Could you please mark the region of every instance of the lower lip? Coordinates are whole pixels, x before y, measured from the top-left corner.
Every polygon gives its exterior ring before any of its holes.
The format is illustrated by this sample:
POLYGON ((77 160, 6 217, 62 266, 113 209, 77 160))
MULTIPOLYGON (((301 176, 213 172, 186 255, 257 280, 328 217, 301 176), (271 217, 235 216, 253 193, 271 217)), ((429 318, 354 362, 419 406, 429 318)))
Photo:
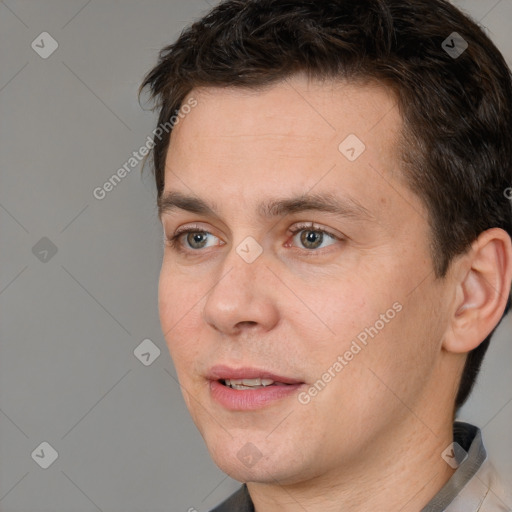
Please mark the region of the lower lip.
POLYGON ((262 408, 272 403, 296 393, 303 384, 277 385, 272 385, 251 390, 239 390, 231 388, 222 384, 218 381, 210 381, 210 390, 212 398, 226 409, 233 410, 254 410, 262 408))

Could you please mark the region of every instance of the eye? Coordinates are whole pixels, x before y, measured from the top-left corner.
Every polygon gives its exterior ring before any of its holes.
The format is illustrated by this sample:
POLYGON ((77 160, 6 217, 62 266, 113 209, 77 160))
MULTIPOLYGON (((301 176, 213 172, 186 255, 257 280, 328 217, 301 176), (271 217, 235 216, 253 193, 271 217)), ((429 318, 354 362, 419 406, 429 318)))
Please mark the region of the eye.
POLYGON ((213 245, 211 238, 210 239, 207 237, 214 237, 211 234, 203 231, 198 232, 186 232, 184 238, 189 248, 196 249, 201 249, 213 245))
POLYGON ((292 239, 295 244, 309 250, 314 250, 324 248, 337 242, 339 238, 325 230, 317 227, 311 224, 307 225, 297 226, 289 231, 293 235, 292 239))
POLYGON ((166 242, 175 249, 181 251, 185 251, 190 250, 194 251, 217 245, 221 245, 221 240, 209 232, 201 229, 191 227, 177 231, 171 238, 166 238, 166 242))

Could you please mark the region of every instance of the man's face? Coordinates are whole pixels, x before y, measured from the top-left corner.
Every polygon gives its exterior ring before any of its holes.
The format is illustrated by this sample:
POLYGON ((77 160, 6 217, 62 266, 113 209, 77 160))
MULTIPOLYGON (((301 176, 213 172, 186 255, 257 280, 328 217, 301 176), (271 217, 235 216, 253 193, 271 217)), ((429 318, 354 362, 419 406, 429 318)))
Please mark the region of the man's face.
MULTIPOLYGON (((237 480, 292 483, 317 477, 371 459, 370 445, 386 450, 386 441, 402 429, 426 435, 431 411, 425 407, 439 378, 440 347, 446 319, 442 314, 448 293, 432 271, 426 208, 403 182, 396 143, 402 122, 394 97, 378 86, 310 82, 299 76, 261 91, 213 88, 191 91, 198 104, 174 128, 167 157, 164 196, 175 192, 204 202, 212 211, 172 199, 161 211, 165 235, 171 239, 178 230, 191 229, 164 248, 159 291, 161 325, 191 414, 218 466, 237 480), (233 389, 224 380, 263 377, 268 387, 233 389)), ((259 381, 244 382, 248 386, 258 385, 259 381)))

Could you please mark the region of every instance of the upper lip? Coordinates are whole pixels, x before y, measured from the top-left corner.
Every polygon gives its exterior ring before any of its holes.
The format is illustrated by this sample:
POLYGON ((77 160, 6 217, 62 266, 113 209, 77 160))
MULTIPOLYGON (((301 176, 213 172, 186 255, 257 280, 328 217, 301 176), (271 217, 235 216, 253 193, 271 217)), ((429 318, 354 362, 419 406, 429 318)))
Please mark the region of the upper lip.
POLYGON ((301 384, 304 382, 290 377, 275 374, 266 370, 250 367, 235 368, 224 365, 214 365, 209 371, 207 375, 207 379, 214 381, 230 379, 254 379, 258 378, 265 379, 270 379, 275 382, 279 382, 287 384, 301 384))

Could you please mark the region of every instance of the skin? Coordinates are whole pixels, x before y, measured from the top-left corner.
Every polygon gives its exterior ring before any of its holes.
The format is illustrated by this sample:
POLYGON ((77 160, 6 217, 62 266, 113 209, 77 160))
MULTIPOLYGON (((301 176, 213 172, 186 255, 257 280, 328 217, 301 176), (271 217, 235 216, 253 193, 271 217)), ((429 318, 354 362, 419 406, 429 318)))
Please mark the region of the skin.
POLYGON ((262 90, 208 88, 193 90, 190 95, 199 104, 174 128, 166 161, 165 191, 191 195, 217 207, 216 215, 169 207, 160 211, 165 237, 172 238, 178 228, 206 229, 207 247, 190 247, 185 234, 176 239, 178 246, 165 242, 159 289, 160 320, 189 411, 218 467, 234 478, 247 483, 257 511, 420 510, 454 473, 440 455, 452 441, 453 404, 466 353, 480 343, 500 319, 512 278, 510 237, 498 228, 483 233, 467 253, 454 260, 445 279, 435 278, 429 247, 428 212, 420 199, 407 188, 396 147, 402 121, 393 95, 378 85, 311 81, 300 75, 262 90), (212 400, 206 375, 212 364, 260 368, 304 382, 306 391, 347 351, 358 334, 374 324, 397 302, 402 308, 307 405, 300 402, 296 394, 254 411, 228 411, 212 400), (259 216, 258 204, 311 193, 329 193, 365 207, 367 215, 345 215, 309 210, 271 217, 259 216), (337 148, 349 134, 356 134, 367 147, 352 163, 337 148), (254 238, 264 251, 253 263, 246 263, 235 250, 248 235, 254 238), (329 231, 318 248, 304 247, 300 235, 321 229, 329 231), (260 458, 249 468, 236 455, 249 442, 260 458), (306 222, 315 224, 294 235, 289 230, 306 222))

